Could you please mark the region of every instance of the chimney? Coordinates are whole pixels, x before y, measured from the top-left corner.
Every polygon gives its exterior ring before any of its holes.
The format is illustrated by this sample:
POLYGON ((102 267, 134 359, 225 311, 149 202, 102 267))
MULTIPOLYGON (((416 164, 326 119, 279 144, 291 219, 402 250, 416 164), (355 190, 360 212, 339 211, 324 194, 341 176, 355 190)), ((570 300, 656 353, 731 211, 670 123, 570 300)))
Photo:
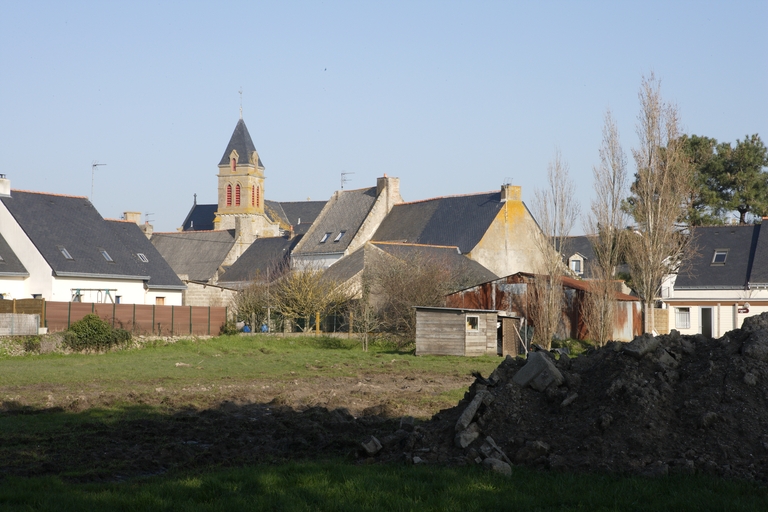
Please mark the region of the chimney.
POLYGON ((151 238, 151 237, 153 233, 153 226, 148 222, 150 221, 146 221, 145 224, 139 226, 140 228, 147 238, 151 238))
POLYGON ((140 226, 141 223, 141 213, 139 212, 124 212, 123 217, 125 220, 133 222, 140 226))
POLYGON ((501 187, 501 202, 505 202, 509 200, 516 201, 521 201, 521 186, 517 186, 509 184, 503 184, 501 187))
POLYGON ((0 174, 0 197, 11 197, 10 181, 11 180, 7 179, 5 174, 0 174))
POLYGON ((389 177, 385 174, 382 178, 377 178, 377 198, 383 193, 387 195, 385 196, 386 202, 386 211, 389 212, 394 205, 404 202, 400 194, 399 185, 399 178, 393 177, 389 177))

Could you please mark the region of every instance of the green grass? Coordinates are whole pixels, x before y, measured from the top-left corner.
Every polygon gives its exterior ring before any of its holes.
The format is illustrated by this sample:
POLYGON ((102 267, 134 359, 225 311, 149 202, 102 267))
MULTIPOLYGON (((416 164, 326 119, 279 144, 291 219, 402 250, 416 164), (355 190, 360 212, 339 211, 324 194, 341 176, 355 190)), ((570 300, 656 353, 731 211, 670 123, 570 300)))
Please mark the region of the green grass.
POLYGON ((501 362, 500 358, 487 356, 478 358, 424 356, 416 357, 412 353, 399 351, 389 346, 374 344, 368 352, 363 352, 355 339, 301 337, 289 338, 256 335, 252 336, 225 336, 202 340, 182 340, 169 345, 96 354, 52 354, 17 357, 0 357, 0 401, 14 400, 14 391, 36 386, 53 387, 65 385, 74 388, 93 385, 106 392, 161 386, 170 389, 202 384, 261 379, 267 379, 279 382, 298 378, 327 377, 351 377, 364 373, 389 373, 407 368, 416 372, 467 376, 473 369, 488 374, 501 362))
POLYGON ((484 511, 507 510, 613 511, 657 511, 764 510, 768 499, 768 489, 753 483, 720 480, 704 477, 671 477, 660 479, 624 478, 605 475, 581 475, 537 472, 516 467, 511 478, 484 472, 475 467, 447 468, 428 466, 361 466, 332 462, 307 462, 268 466, 264 465, 194 474, 167 475, 120 483, 80 484, 63 481, 57 478, 10 478, 0 481, 0 509, 8 511, 56 510, 61 511, 99 510, 122 511, 202 511, 265 510, 298 511, 332 510, 337 511, 484 511))

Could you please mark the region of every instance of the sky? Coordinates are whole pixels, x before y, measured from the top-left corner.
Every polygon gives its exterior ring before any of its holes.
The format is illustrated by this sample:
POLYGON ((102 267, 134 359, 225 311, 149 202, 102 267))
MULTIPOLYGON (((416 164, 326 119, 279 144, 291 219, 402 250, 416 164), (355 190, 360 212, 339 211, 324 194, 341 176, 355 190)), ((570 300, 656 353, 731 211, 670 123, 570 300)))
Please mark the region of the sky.
POLYGON ((118 218, 126 211, 138 211, 160 231, 173 231, 183 223, 197 193, 197 203, 216 203, 218 165, 239 117, 242 90, 243 117, 266 169, 265 198, 280 201, 326 200, 341 187, 341 173, 348 173, 345 189, 371 187, 382 174, 398 177, 405 201, 496 190, 505 182, 522 186, 523 200, 530 204, 535 189, 545 187, 546 168, 558 149, 567 165, 583 212, 592 199, 592 167, 598 163, 605 111, 612 109, 630 165, 639 108, 638 93, 642 78, 653 73, 660 79, 663 99, 678 106, 683 131, 731 143, 755 132, 768 139, 768 1, 596 1, 488 2, 421 1, 105 2, 0 0, 0 171, 10 179, 12 189, 88 196, 104 218, 118 218))

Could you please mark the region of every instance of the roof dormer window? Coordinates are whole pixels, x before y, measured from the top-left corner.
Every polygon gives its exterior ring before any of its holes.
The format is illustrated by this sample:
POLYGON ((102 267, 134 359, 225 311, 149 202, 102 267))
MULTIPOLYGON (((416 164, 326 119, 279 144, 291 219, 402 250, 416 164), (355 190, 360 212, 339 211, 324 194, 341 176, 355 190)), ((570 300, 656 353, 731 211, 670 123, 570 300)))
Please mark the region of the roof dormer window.
POLYGON ((65 259, 69 260, 73 260, 73 258, 66 248, 62 246, 57 246, 58 249, 65 258, 65 259))
POLYGON ((336 237, 335 236, 334 243, 339 242, 346 232, 347 231, 341 231, 336 237))
POLYGON ((320 243, 325 243, 330 236, 331 236, 332 232, 326 232, 323 236, 321 240, 320 239, 320 243))
POLYGON ((715 249, 713 257, 711 264, 714 265, 724 265, 726 261, 728 253, 728 249, 715 249))
POLYGON ((107 251, 103 249, 99 249, 100 252, 106 261, 111 263, 114 262, 114 261, 107 251))

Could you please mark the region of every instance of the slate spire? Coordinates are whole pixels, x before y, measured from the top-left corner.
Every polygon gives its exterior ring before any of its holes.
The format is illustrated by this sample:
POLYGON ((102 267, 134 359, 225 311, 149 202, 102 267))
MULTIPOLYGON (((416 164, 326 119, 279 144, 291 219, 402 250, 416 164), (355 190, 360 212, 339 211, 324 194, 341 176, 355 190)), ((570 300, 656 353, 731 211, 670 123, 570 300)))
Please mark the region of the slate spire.
MULTIPOLYGON (((255 147, 243 119, 240 118, 231 137, 228 145, 219 164, 220 166, 225 165, 229 165, 230 161, 230 156, 233 150, 237 150, 238 158, 237 165, 246 165, 250 163, 251 154, 256 151, 255 147)), ((264 168, 259 156, 258 165, 259 168, 264 168)))

